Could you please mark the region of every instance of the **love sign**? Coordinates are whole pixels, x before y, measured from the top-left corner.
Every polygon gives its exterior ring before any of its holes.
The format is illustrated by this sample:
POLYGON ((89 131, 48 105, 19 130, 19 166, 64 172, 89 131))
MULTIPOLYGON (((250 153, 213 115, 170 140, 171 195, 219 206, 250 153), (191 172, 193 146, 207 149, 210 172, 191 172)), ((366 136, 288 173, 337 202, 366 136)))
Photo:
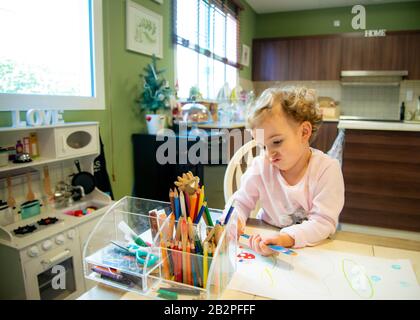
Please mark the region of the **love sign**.
POLYGON ((12 119, 14 127, 24 127, 28 126, 33 127, 53 125, 64 123, 63 115, 64 111, 60 110, 47 110, 31 109, 26 112, 26 121, 21 121, 20 116, 20 111, 16 110, 12 112, 12 119))

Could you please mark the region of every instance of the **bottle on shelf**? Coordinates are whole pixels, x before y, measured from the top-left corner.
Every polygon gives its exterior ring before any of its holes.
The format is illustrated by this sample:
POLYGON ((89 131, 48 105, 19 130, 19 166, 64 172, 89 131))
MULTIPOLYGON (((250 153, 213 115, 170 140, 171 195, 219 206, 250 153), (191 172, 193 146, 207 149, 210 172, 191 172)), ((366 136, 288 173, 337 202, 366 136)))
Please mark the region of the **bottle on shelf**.
POLYGON ((37 134, 36 132, 32 132, 31 134, 30 132, 30 144, 31 156, 32 158, 37 157, 39 156, 38 145, 37 134))
POLYGON ((24 137, 23 140, 23 152, 28 154, 32 154, 31 153, 30 138, 28 137, 24 137))
POLYGON ((405 105, 404 100, 401 105, 400 112, 400 119, 401 121, 405 120, 405 105))
POLYGON ((22 145, 21 140, 18 140, 16 146, 16 155, 20 155, 22 154, 24 149, 23 148, 23 143, 22 145))

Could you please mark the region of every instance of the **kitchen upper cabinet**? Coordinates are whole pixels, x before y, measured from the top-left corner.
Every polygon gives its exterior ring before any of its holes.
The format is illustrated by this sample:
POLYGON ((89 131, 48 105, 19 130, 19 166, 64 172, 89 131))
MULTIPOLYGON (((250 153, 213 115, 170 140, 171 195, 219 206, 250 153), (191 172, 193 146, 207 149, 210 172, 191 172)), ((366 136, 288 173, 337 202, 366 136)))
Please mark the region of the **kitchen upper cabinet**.
POLYGON ((407 54, 409 49, 408 35, 388 35, 384 37, 367 38, 363 37, 344 37, 342 40, 342 55, 341 66, 342 70, 408 70, 407 62, 408 58, 407 54))
POLYGON ((341 39, 337 37, 331 38, 327 37, 323 38, 309 38, 295 38, 254 40, 253 81, 304 80, 338 80, 340 73, 341 48, 340 43, 341 39))
POLYGON ((289 40, 271 40, 267 41, 263 40, 258 40, 253 42, 253 81, 270 81, 287 80, 288 78, 289 40))
POLYGON ((400 32, 389 32, 386 37, 376 37, 368 38, 359 33, 325 36, 296 37, 269 39, 255 39, 253 43, 253 81, 311 80, 340 80, 340 70, 408 70, 408 79, 420 79, 420 31, 402 31, 400 32))
POLYGON ((420 80, 420 32, 408 34, 406 42, 409 49, 407 51, 407 61, 408 79, 413 80, 415 79, 420 80))

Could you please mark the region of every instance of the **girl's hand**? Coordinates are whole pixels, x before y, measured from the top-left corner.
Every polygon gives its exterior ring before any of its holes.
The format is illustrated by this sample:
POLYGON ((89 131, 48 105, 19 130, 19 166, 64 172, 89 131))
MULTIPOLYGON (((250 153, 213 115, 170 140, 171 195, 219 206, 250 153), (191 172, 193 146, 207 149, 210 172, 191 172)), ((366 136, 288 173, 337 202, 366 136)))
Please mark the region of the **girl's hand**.
POLYGON ((278 245, 285 247, 292 247, 294 244, 294 239, 288 235, 284 233, 280 234, 274 234, 276 235, 263 237, 260 235, 252 235, 249 240, 249 245, 251 249, 260 254, 264 256, 267 256, 278 253, 268 247, 269 244, 278 245))
POLYGON ((245 224, 246 224, 242 219, 238 217, 237 222, 237 237, 239 241, 240 236, 245 233, 245 224))

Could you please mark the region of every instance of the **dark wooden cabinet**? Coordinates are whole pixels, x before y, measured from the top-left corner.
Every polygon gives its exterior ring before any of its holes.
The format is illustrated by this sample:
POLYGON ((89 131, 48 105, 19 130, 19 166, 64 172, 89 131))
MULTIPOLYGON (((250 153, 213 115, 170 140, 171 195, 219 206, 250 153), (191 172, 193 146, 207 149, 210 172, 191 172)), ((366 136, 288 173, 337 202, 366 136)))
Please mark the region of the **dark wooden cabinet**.
POLYGON ((416 33, 412 33, 407 35, 406 39, 407 47, 408 47, 407 54, 408 58, 407 59, 408 79, 413 80, 415 79, 420 80, 420 32, 416 33))
POLYGON ((368 38, 357 36, 359 37, 344 37, 342 40, 342 57, 341 64, 342 70, 408 70, 408 53, 411 46, 408 40, 408 36, 403 34, 400 35, 392 34, 385 37, 368 38))
POLYGON ((346 129, 345 146, 343 156, 343 172, 345 184, 345 205, 340 217, 340 222, 420 232, 420 132, 386 131, 354 130, 346 129))
POLYGON ((288 79, 289 55, 289 40, 274 40, 272 41, 255 41, 253 45, 253 81, 271 81, 286 80, 288 79))
POLYGON ((311 147, 318 149, 326 153, 330 150, 337 136, 338 131, 337 126, 338 126, 338 122, 331 121, 333 122, 324 122, 319 129, 316 136, 312 142, 311 147))
POLYGON ((268 39, 255 39, 253 43, 253 81, 315 80, 340 80, 340 70, 408 70, 408 79, 420 79, 420 31, 403 31, 399 32, 388 32, 386 37, 364 37, 362 33, 321 36, 295 37, 268 39))
POLYGON ((310 38, 297 38, 266 40, 254 40, 253 67, 253 81, 302 80, 338 80, 340 73, 341 48, 340 43, 341 39, 337 37, 328 37, 310 38))

